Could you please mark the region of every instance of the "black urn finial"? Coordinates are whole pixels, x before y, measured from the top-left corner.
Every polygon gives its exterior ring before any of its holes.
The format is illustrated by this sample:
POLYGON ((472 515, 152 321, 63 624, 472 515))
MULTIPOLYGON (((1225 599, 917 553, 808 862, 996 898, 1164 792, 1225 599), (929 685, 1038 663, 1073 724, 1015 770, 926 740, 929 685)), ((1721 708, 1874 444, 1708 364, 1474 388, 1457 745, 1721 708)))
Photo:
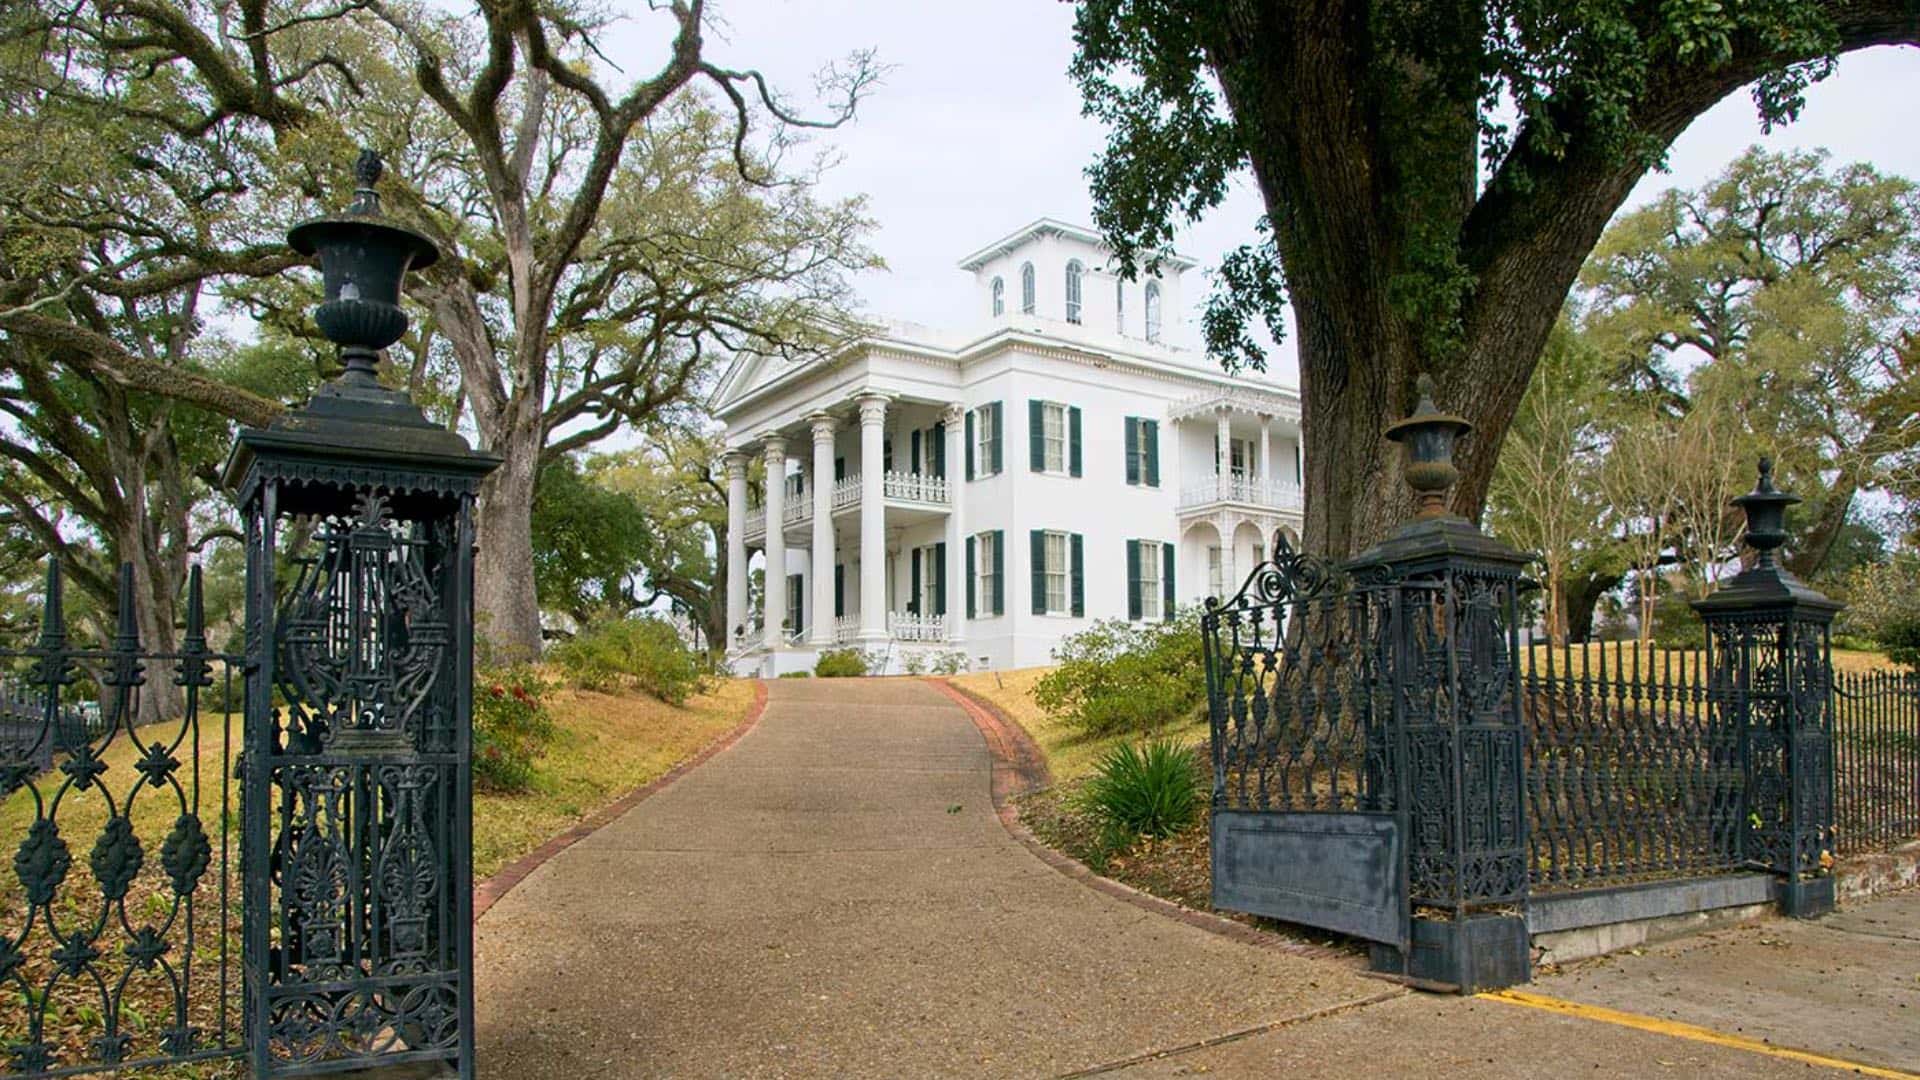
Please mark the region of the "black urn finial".
POLYGON ((345 369, 338 381, 341 385, 369 389, 376 387, 375 370, 379 352, 400 339, 409 323, 399 303, 402 284, 408 270, 425 268, 438 260, 438 249, 426 236, 381 217, 376 185, 384 170, 378 153, 364 148, 355 163, 356 198, 348 211, 303 222, 288 232, 288 243, 300 254, 318 255, 323 276, 324 299, 315 312, 315 320, 325 337, 338 345, 345 369))
POLYGON ((1419 520, 1446 516, 1446 494, 1460 476, 1453 462, 1454 447, 1458 439, 1471 431, 1474 426, 1462 417, 1441 411, 1434 402, 1436 387, 1431 375, 1422 373, 1415 384, 1420 398, 1412 414, 1388 427, 1385 434, 1388 439, 1403 444, 1404 450, 1403 477, 1415 493, 1417 501, 1416 516, 1419 520))
POLYGON ((1745 513, 1748 525, 1743 540, 1757 552, 1757 564, 1762 567, 1773 567, 1776 552, 1788 538, 1785 526, 1786 508, 1802 501, 1798 496, 1778 490, 1773 479, 1774 464, 1769 456, 1759 459, 1758 478, 1754 491, 1730 500, 1745 513))

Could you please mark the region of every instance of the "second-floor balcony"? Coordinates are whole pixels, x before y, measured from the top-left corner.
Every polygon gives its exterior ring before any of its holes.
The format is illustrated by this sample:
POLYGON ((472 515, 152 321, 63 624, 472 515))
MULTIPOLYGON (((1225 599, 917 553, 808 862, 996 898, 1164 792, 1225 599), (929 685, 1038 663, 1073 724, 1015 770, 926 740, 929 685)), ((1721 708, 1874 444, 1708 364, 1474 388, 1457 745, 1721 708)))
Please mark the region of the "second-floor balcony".
POLYGON ((1179 510, 1186 511, 1222 504, 1233 504, 1267 510, 1301 512, 1304 508, 1303 490, 1296 484, 1288 482, 1270 482, 1257 477, 1234 472, 1223 480, 1217 475, 1193 478, 1184 483, 1180 491, 1179 510))
MULTIPOLYGON (((938 512, 951 504, 950 484, 946 478, 931 474, 888 470, 882 476, 882 490, 884 503, 904 508, 938 512)), ((790 532, 810 523, 814 513, 813 494, 789 483, 782 512, 783 526, 790 532)), ((860 507, 863 497, 862 475, 857 473, 834 480, 828 500, 835 515, 860 507)), ((748 506, 744 532, 748 539, 764 538, 766 528, 766 508, 763 504, 748 506)))

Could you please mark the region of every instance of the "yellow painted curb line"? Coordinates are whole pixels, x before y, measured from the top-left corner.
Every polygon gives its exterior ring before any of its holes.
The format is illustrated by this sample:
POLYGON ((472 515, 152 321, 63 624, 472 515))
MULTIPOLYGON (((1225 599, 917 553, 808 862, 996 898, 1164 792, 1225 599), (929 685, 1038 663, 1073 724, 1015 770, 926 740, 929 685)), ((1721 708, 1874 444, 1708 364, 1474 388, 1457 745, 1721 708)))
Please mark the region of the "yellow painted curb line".
POLYGON ((1738 1049, 1802 1063, 1849 1071, 1860 1075, 1898 1080, 1920 1080, 1920 1073, 1880 1067, 1776 1045, 1695 1025, 1520 991, 1504 990, 1477 994, 1480 998, 1696 1041, 1738 1049))

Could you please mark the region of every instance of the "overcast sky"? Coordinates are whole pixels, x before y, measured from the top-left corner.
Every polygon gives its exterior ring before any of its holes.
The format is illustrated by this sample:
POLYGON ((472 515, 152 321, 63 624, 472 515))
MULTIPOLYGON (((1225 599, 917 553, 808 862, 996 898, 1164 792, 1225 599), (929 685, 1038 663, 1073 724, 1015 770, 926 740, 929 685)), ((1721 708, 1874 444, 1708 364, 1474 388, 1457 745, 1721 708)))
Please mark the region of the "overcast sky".
MULTIPOLYGON (((1065 73, 1072 54, 1072 5, 1043 0, 713 0, 726 24, 709 46, 711 58, 728 65, 759 67, 795 96, 806 94, 818 66, 855 48, 872 47, 893 70, 863 106, 856 123, 819 140, 841 156, 826 184, 831 193, 868 195, 878 228, 872 242, 889 267, 859 280, 869 313, 941 326, 966 326, 976 318, 968 275, 954 267, 959 257, 1042 215, 1091 225, 1091 207, 1083 172, 1106 140, 1102 126, 1080 115, 1080 97, 1065 73)), ((1728 99, 1695 123, 1673 148, 1670 173, 1649 175, 1631 200, 1640 203, 1668 187, 1694 185, 1710 178, 1751 142, 1773 148, 1826 147, 1838 161, 1867 160, 1886 171, 1920 178, 1920 143, 1911 127, 1920 97, 1920 52, 1885 48, 1845 56, 1835 76, 1813 89, 1801 121, 1764 136, 1745 94, 1728 99)), ((1227 202, 1183 236, 1178 249, 1208 265, 1248 238, 1262 206, 1249 181, 1243 178, 1227 202)), ((603 41, 603 49, 633 77, 650 73, 662 58, 666 17, 642 14, 603 41)), ((1204 282, 1193 282, 1186 291, 1196 306, 1205 296, 1204 282)))

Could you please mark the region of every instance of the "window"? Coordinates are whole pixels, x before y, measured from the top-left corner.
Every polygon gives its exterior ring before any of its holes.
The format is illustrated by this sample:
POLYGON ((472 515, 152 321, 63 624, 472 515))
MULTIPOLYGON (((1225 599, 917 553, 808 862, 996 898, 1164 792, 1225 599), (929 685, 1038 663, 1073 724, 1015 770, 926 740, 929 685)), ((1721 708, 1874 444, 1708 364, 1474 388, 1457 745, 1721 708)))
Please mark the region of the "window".
POLYGON ((999 552, 1000 532, 985 532, 974 536, 975 549, 974 567, 978 609, 982 616, 1002 615, 1000 571, 1004 564, 999 552))
POLYGON ((975 477, 991 476, 998 472, 998 458, 994 451, 998 436, 996 424, 997 410, 991 406, 980 406, 973 410, 975 477))
POLYGON ((991 282, 991 300, 992 316, 998 317, 1004 314, 1005 306, 1005 288, 1003 279, 996 276, 991 282))
POLYGON ((1036 288, 1035 271, 1032 263, 1025 263, 1021 270, 1021 308, 1023 314, 1034 314, 1036 306, 1036 288))
POLYGON ((1082 306, 1082 288, 1083 266, 1078 260, 1072 260, 1067 264, 1065 278, 1066 308, 1066 318, 1069 323, 1078 324, 1082 322, 1081 310, 1082 306))
POLYGON ((914 598, 916 605, 914 610, 923 615, 941 614, 944 570, 943 564, 944 544, 929 544, 917 548, 915 552, 918 588, 914 598))
POLYGON ((1157 542, 1143 541, 1138 544, 1138 576, 1137 583, 1140 605, 1140 618, 1156 621, 1163 617, 1161 569, 1164 545, 1157 542))
POLYGON ((1208 552, 1209 595, 1219 597, 1224 596, 1224 573, 1222 548, 1218 546, 1210 546, 1208 552))
POLYGON ((1149 281, 1145 289, 1145 337, 1150 342, 1160 341, 1161 325, 1161 295, 1158 283, 1149 281))
POLYGON ((1067 407, 1057 403, 1043 403, 1041 409, 1044 452, 1044 470, 1048 472, 1063 473, 1067 471, 1067 407))
POLYGON ((1044 534, 1044 578, 1045 614, 1067 614, 1069 590, 1069 538, 1067 533, 1049 531, 1044 534))
MULTIPOLYGON (((1249 439, 1229 438, 1228 467, 1233 478, 1245 480, 1250 476, 1255 451, 1253 441, 1249 439)), ((1214 471, 1217 475, 1219 471, 1218 443, 1216 435, 1214 471)))
POLYGON ((1156 421, 1137 417, 1126 417, 1124 433, 1125 475, 1127 485, 1157 487, 1159 483, 1158 434, 1156 421))
POLYGON ((1116 324, 1116 332, 1123 337, 1126 333, 1125 292, 1125 283, 1123 279, 1116 278, 1115 302, 1116 324))

